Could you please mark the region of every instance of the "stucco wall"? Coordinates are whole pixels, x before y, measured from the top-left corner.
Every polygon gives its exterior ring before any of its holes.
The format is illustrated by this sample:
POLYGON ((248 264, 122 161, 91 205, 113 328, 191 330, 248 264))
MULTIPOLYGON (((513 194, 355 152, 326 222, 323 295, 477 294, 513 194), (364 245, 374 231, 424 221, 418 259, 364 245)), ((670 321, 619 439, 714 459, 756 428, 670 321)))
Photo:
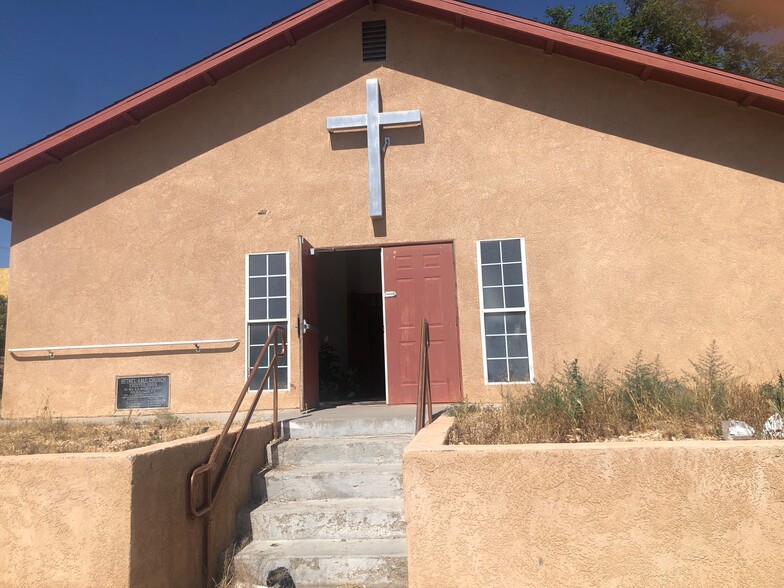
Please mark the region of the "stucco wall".
MULTIPOLYGON (((191 517, 186 509, 189 472, 206 461, 217 436, 212 433, 190 438, 125 452, 98 454, 76 454, 0 457, 0 587, 76 587, 80 588, 177 587, 188 588, 202 584, 204 520, 191 517)), ((271 425, 264 423, 251 425, 243 438, 241 446, 219 496, 213 513, 212 540, 213 570, 217 571, 220 554, 234 541, 236 512, 251 500, 251 476, 265 464, 265 447, 271 439, 271 425)))
POLYGON ((130 560, 129 547, 131 535, 131 497, 132 463, 124 454, 87 454, 83 455, 49 455, 0 457, 0 587, 9 588, 22 586, 91 588, 128 586, 130 560))
MULTIPOLYGON (((46 403, 58 415, 113 413, 115 375, 171 373, 171 409, 176 412, 226 410, 245 377, 245 254, 287 250, 291 257, 290 329, 294 332, 299 304, 297 235, 303 234, 314 247, 378 246, 389 243, 454 241, 463 391, 468 400, 496 400, 502 387, 484 385, 475 240, 524 236, 526 243, 534 370, 543 378, 567 358, 619 367, 641 348, 677 371, 716 338, 726 358, 752 377, 769 377, 784 367, 778 326, 784 321, 784 231, 783 117, 552 55, 379 6, 375 13, 365 9, 118 134, 18 182, 15 187, 8 347, 240 337, 240 345, 210 352, 100 353, 51 359, 7 357, 3 416, 34 415, 46 403), (385 110, 421 108, 424 127, 383 132, 392 139, 385 156, 386 221, 373 223, 368 217, 367 158, 363 134, 328 135, 325 117, 365 112, 365 79, 378 77, 385 110), (360 62, 360 22, 369 18, 387 18, 389 57, 383 64, 360 62)), ((296 334, 292 334, 292 391, 282 396, 282 406, 298 405, 300 360, 296 334)))
POLYGON ((781 522, 784 511, 784 442, 671 442, 519 445, 499 446, 444 446, 444 437, 453 419, 442 417, 421 432, 404 452, 404 487, 410 587, 451 588, 482 586, 551 587, 645 587, 780 586, 784 567, 779 548, 784 538, 781 522))

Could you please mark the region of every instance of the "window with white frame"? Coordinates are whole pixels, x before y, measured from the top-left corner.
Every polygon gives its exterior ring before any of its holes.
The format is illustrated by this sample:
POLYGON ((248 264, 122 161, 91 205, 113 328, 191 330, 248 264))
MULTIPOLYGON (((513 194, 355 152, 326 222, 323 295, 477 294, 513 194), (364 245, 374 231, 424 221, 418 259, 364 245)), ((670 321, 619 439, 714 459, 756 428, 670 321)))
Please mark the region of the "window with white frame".
MULTIPOLYGON (((248 254, 247 259, 246 315, 247 319, 247 376, 255 363, 271 330, 277 324, 287 329, 289 308, 288 299, 288 253, 283 253, 248 254)), ((289 381, 288 374, 288 356, 284 355, 278 359, 278 389, 287 389, 289 381)), ((251 385, 250 391, 257 390, 272 355, 272 345, 261 361, 259 369, 251 385)), ((265 386, 265 390, 272 390, 272 377, 265 386)))
POLYGON ((480 240, 477 245, 484 358, 485 378, 487 383, 506 382, 528 382, 533 380, 533 371, 530 356, 531 345, 524 239, 480 240))

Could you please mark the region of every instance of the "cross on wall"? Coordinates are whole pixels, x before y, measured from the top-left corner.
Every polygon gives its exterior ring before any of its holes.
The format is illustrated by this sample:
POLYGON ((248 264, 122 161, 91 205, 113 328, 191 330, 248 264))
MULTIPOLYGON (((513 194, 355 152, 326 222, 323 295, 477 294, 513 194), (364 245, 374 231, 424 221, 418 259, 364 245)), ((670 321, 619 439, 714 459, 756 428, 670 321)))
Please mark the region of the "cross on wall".
POLYGON ((415 110, 388 112, 380 112, 380 97, 378 79, 367 79, 366 84, 366 104, 367 114, 344 116, 327 117, 326 125, 329 132, 350 132, 367 130, 368 154, 369 208, 370 217, 374 219, 383 218, 381 163, 382 148, 380 134, 381 128, 405 126, 421 126, 421 114, 419 109, 415 110))

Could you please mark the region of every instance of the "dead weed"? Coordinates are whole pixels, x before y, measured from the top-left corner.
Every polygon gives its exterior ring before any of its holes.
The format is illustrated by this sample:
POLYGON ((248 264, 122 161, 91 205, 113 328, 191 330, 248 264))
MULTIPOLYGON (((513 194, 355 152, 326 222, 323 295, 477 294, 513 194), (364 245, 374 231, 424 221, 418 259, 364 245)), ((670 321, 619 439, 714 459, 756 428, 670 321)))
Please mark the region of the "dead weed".
POLYGON ((558 442, 587 442, 607 440, 629 440, 716 439, 721 437, 721 421, 729 419, 745 421, 761 433, 766 418, 784 408, 784 375, 778 381, 754 385, 735 375, 732 366, 721 357, 715 341, 697 361, 691 363, 692 369, 676 377, 665 370, 657 358, 646 362, 641 352, 612 378, 602 368, 586 371, 575 361, 565 364, 561 372, 547 381, 508 393, 499 405, 460 404, 451 409, 456 419, 447 437, 450 444, 512 444, 558 442))

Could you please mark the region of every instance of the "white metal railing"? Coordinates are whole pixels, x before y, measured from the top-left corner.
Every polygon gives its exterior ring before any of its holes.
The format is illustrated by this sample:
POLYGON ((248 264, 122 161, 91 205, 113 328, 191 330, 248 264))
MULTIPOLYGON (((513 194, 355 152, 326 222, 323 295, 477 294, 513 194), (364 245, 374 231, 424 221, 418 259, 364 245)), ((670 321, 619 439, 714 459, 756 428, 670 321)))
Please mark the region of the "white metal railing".
POLYGON ((55 351, 69 351, 80 350, 103 349, 131 348, 142 347, 163 347, 167 346, 194 345, 197 352, 201 351, 201 346, 209 344, 238 343, 239 338, 233 338, 229 339, 196 340, 180 341, 152 342, 91 345, 58 346, 23 348, 13 348, 8 351, 12 353, 39 352, 47 352, 52 358, 55 351))

